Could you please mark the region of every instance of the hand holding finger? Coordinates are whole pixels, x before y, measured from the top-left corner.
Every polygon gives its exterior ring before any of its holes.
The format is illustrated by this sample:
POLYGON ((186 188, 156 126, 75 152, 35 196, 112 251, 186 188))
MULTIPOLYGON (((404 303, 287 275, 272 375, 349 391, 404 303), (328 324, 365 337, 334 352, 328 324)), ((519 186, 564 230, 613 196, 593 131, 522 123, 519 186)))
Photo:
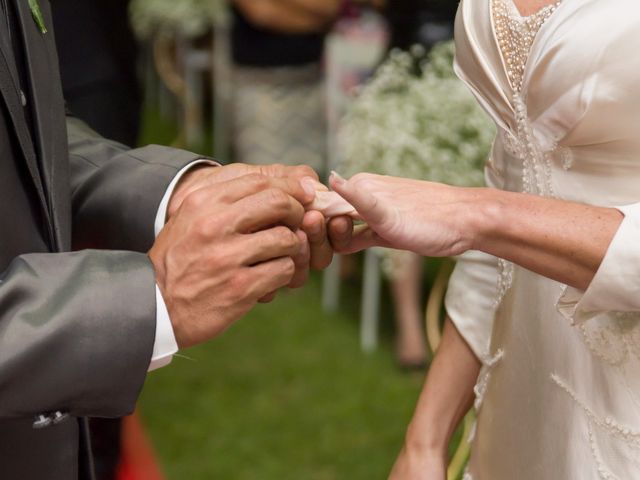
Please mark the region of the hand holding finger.
POLYGON ((336 171, 331 173, 330 180, 331 188, 356 209, 362 219, 372 224, 378 224, 383 223, 387 212, 383 205, 379 205, 379 198, 372 193, 373 180, 374 176, 367 174, 357 174, 348 181, 341 177, 336 171))
POLYGON ((296 272, 296 267, 292 257, 282 257, 270 261, 261 263, 249 268, 251 279, 251 283, 249 290, 252 297, 254 297, 256 302, 260 299, 267 297, 282 288, 286 287, 291 283, 296 272))
POLYGON ((333 258, 333 249, 327 236, 327 230, 325 218, 319 211, 309 211, 304 215, 302 227, 308 238, 310 248, 311 264, 311 268, 318 270, 322 270, 326 268, 330 265, 333 258))
POLYGON ((235 217, 234 224, 236 230, 240 232, 249 233, 254 232, 280 224, 285 225, 292 230, 298 230, 301 224, 305 213, 304 208, 297 200, 279 189, 268 189, 247 197, 237 202, 239 209, 238 215, 235 217))
POLYGON ((350 217, 340 216, 329 219, 327 223, 327 237, 335 252, 343 253, 347 248, 352 238, 354 225, 353 221, 350 217))
POLYGON ((309 242, 306 235, 303 230, 298 230, 295 234, 299 240, 301 248, 299 250, 296 254, 292 256, 295 266, 295 273, 290 284, 287 286, 290 288, 301 288, 308 280, 311 256, 309 242))
POLYGON ((242 259, 242 265, 251 266, 280 257, 295 257, 308 248, 306 239, 301 240, 299 236, 286 226, 277 226, 272 228, 244 235, 238 239, 235 245, 238 257, 242 259))

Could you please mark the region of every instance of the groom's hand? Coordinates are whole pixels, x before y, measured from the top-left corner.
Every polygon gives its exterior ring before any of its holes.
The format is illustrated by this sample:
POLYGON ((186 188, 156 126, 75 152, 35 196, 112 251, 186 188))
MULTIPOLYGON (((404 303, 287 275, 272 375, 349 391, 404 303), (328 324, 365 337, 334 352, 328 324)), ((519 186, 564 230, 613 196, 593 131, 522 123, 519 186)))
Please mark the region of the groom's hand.
MULTIPOLYGON (((289 179, 300 181, 309 176, 315 183, 315 188, 325 188, 319 183, 317 173, 311 168, 305 165, 295 166, 289 166, 278 164, 260 166, 236 163, 223 166, 215 167, 207 165, 197 166, 183 176, 173 193, 167 211, 168 220, 177 212, 185 198, 190 194, 198 190, 211 187, 220 188, 221 183, 246 175, 257 174, 272 178, 289 179)), ((302 285, 307 278, 309 268, 320 270, 324 269, 330 264, 333 257, 333 250, 328 239, 326 225, 326 220, 323 215, 315 211, 308 211, 304 217, 301 228, 308 242, 308 250, 300 254, 296 259, 296 274, 290 287, 294 288, 302 285)), ((303 182, 303 188, 314 189, 307 183, 303 182)), ((313 200, 312 194, 305 206, 313 200)))
POLYGON ((295 280, 296 266, 294 259, 304 258, 307 238, 298 232, 305 218, 304 204, 308 203, 313 194, 306 192, 299 181, 289 178, 275 178, 257 174, 242 176, 210 185, 203 185, 185 196, 180 205, 173 213, 149 253, 156 272, 156 279, 166 304, 178 344, 182 348, 201 343, 217 335, 248 312, 258 301, 295 280))

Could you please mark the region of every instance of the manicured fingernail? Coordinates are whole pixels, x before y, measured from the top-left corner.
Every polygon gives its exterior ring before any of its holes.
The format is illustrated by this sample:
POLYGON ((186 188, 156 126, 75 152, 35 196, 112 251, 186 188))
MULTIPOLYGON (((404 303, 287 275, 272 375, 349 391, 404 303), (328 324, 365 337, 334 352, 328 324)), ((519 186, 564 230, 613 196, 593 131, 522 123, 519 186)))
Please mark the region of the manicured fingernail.
POLYGON ((331 176, 334 182, 339 185, 342 185, 347 182, 346 181, 343 177, 334 170, 331 171, 331 176))
POLYGON ((316 193, 316 189, 315 188, 316 182, 313 178, 309 177, 304 177, 300 182, 302 187, 304 190, 311 198, 315 198, 316 193))

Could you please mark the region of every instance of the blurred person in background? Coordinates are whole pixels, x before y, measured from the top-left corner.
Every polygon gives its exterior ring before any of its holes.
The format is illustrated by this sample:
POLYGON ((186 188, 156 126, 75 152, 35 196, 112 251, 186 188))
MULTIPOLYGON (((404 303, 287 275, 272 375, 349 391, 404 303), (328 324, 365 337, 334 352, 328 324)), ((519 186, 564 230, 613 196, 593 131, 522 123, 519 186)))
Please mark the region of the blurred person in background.
POLYGON ((406 50, 414 45, 419 44, 429 49, 439 42, 447 40, 453 37, 453 25, 457 8, 459 2, 450 0, 392 0, 387 2, 384 12, 389 24, 391 32, 390 49, 397 48, 406 50))
POLYGON ((325 37, 340 12, 341 0, 232 0, 233 23, 231 38, 232 59, 234 64, 233 137, 235 157, 240 162, 254 164, 267 164, 277 162, 288 164, 307 164, 319 172, 325 171, 326 141, 325 93, 323 87, 322 61, 325 37))
POLYGON ((101 135, 129 146, 136 146, 140 128, 142 97, 137 72, 138 46, 128 21, 129 0, 57 0, 51 3, 65 100, 70 111, 88 124, 101 135))
MULTIPOLYGON (((130 146, 136 146, 140 128, 142 98, 136 71, 138 47, 128 20, 129 0, 57 0, 51 3, 64 96, 69 110, 103 136, 130 146)), ((121 439, 122 423, 120 419, 95 419, 90 420, 90 425, 97 480, 110 480, 115 478, 121 455, 121 439)))
MULTIPOLYGON (((423 257, 411 252, 398 253, 399 268, 395 268, 391 275, 390 282, 397 330, 396 357, 400 367, 408 369, 421 369, 426 366, 427 354, 423 325, 424 315, 421 298, 421 286, 423 274, 423 257)), ((389 24, 391 36, 389 50, 397 48, 407 50, 416 45, 421 45, 428 50, 439 42, 451 39, 453 35, 453 26, 458 3, 450 0, 392 0, 387 3, 384 12, 389 24)))

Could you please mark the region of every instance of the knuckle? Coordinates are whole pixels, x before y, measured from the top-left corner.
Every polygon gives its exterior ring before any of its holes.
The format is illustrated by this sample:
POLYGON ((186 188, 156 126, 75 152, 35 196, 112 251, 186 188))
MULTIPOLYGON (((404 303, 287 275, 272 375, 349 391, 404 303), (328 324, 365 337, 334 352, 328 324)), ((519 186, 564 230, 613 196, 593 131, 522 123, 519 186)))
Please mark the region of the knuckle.
POLYGON ((267 194, 269 198, 270 205, 274 208, 280 210, 287 209, 289 205, 289 198, 287 194, 281 190, 276 188, 269 189, 267 194))
POLYGON ((185 199, 183 203, 187 209, 194 210, 200 209, 205 203, 207 199, 206 195, 202 190, 198 190, 189 194, 185 199))
POLYGON ((213 232, 212 222, 210 218, 206 217, 198 219, 194 221, 194 228, 198 235, 202 237, 207 238, 211 237, 213 232))
POLYGON ((299 245, 299 240, 296 234, 286 227, 277 227, 274 232, 277 238, 278 243, 283 247, 287 249, 291 249, 299 245))
POLYGON ((292 277, 295 274, 296 270, 296 266, 294 260, 290 257, 288 257, 282 260, 282 271, 284 275, 288 277, 292 277))
POLYGON ((316 171, 314 169, 307 165, 299 165, 293 168, 296 168, 297 172, 300 176, 307 176, 311 177, 315 179, 318 179, 318 175, 316 171))
POLYGON ((268 184, 268 178, 264 175, 257 173, 250 173, 243 178, 249 183, 256 189, 265 189, 268 184))

